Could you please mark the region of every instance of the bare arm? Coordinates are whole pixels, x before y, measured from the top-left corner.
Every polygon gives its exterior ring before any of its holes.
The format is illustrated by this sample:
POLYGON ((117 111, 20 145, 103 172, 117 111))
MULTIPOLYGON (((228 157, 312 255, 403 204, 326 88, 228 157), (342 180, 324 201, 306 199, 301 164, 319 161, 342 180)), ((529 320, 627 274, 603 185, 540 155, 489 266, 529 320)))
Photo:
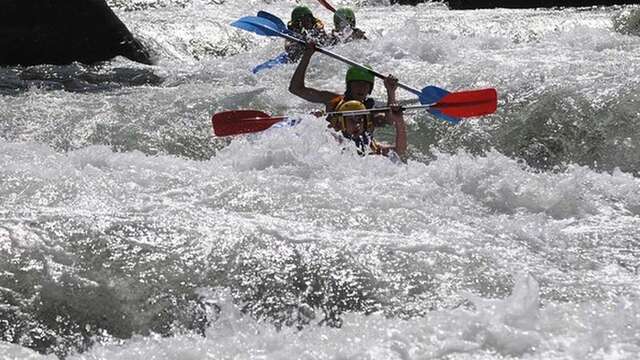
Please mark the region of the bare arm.
POLYGON ((404 121, 402 112, 390 111, 390 117, 394 124, 395 128, 396 137, 395 138, 395 143, 392 149, 404 160, 405 158, 407 147, 407 140, 406 125, 404 121))
MULTIPOLYGON (((377 127, 383 127, 389 125, 394 125, 394 121, 390 115, 386 113, 381 113, 373 115, 374 121, 374 125, 377 127)), ((387 106, 391 107, 397 105, 396 94, 396 87, 390 91, 387 87, 387 106)), ((396 82, 398 80, 394 78, 396 82)), ((385 87, 387 86, 385 82, 385 87)), ((385 81, 386 83, 386 78, 385 81)))
POLYGON ((289 86, 289 91, 293 94, 313 103, 318 103, 327 104, 339 94, 337 94, 332 92, 314 89, 305 86, 306 71, 312 55, 315 50, 315 45, 309 45, 306 49, 291 79, 289 86))
POLYGON ((386 156, 390 150, 393 150, 404 160, 406 154, 407 144, 407 140, 406 125, 404 121, 403 114, 396 101, 396 93, 398 81, 395 77, 389 75, 384 81, 388 96, 388 105, 393 108, 387 114, 387 120, 395 126, 395 144, 391 146, 382 146, 382 152, 386 156))

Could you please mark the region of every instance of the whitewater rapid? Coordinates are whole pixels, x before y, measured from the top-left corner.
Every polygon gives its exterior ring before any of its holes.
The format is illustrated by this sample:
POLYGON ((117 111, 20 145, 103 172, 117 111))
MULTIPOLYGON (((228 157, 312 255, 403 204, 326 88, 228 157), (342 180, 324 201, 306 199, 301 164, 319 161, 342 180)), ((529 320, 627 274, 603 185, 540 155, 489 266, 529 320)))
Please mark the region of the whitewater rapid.
MULTIPOLYGON (((396 164, 383 157, 359 157, 352 147, 338 144, 323 122, 305 114, 318 107, 291 96, 286 89, 295 65, 286 65, 255 76, 249 69, 281 52, 282 41, 244 33, 227 25, 233 20, 264 9, 286 19, 295 2, 115 1, 109 2, 126 25, 157 53, 158 66, 144 66, 121 59, 95 67, 80 65, 0 68, 0 358, 136 359, 141 357, 179 359, 422 359, 426 358, 631 359, 640 356, 640 179, 640 97, 640 37, 632 32, 636 7, 542 10, 450 11, 438 3, 409 7, 370 3, 355 7, 359 25, 372 41, 334 47, 335 52, 364 62, 413 86, 435 85, 451 90, 495 87, 500 97, 497 113, 452 127, 423 113, 408 114, 410 154, 408 164, 396 164), (240 108, 303 116, 299 126, 230 139, 213 138, 210 119, 214 112, 240 108)), ((316 53, 310 67, 308 83, 327 90, 341 90, 346 66, 316 53)), ((315 14, 330 24, 331 13, 308 1, 315 14)), ((383 85, 378 81, 373 96, 384 99, 383 85)), ((381 139, 392 140, 392 132, 384 130, 381 139)))

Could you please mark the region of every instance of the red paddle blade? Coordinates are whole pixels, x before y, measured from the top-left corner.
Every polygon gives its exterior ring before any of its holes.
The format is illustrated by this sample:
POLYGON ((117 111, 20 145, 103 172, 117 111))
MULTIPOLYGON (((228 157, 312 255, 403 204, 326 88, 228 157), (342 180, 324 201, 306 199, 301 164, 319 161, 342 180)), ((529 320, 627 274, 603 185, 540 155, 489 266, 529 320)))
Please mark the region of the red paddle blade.
POLYGON ((497 108, 497 93, 495 89, 492 88, 488 89, 474 90, 458 92, 453 92, 448 94, 442 98, 435 104, 430 107, 436 109, 443 114, 449 116, 458 118, 480 116, 490 114, 495 112, 497 108))
POLYGON ((336 9, 329 3, 325 0, 318 0, 323 6, 332 12, 336 12, 336 9))
POLYGON ((254 110, 232 110, 218 113, 213 115, 212 120, 213 131, 215 136, 228 136, 262 131, 267 129, 276 123, 281 121, 286 117, 271 117, 266 113, 254 110))

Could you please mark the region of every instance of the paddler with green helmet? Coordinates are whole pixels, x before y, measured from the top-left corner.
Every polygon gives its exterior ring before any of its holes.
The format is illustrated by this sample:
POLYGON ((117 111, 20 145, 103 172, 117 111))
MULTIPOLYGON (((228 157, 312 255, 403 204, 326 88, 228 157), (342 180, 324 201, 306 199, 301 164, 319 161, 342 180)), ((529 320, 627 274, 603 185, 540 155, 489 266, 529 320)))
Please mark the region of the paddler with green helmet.
MULTIPOLYGON (((324 29, 324 25, 321 20, 315 18, 311 10, 306 6, 296 6, 291 13, 291 20, 287 25, 288 30, 300 35, 304 40, 311 40, 318 44, 324 45, 329 43, 329 37, 324 29)), ((304 45, 300 45, 299 43, 286 40, 285 45, 285 50, 287 53, 291 62, 297 61, 301 56, 304 51, 304 45)))
POLYGON ((354 11, 351 8, 343 7, 336 10, 333 17, 334 27, 331 34, 332 44, 335 44, 349 42, 355 40, 367 40, 365 33, 360 29, 356 27, 356 20, 354 11))
MULTIPOLYGON (((348 69, 345 78, 345 84, 346 88, 343 94, 309 87, 305 85, 306 72, 312 56, 315 51, 315 44, 311 42, 306 48, 290 82, 289 89, 291 93, 311 102, 324 104, 326 112, 340 111, 344 104, 353 101, 361 102, 365 109, 374 108, 375 100, 369 97, 375 85, 375 76, 371 71, 354 65, 348 69)), ((387 93, 387 104, 396 110, 370 117, 370 123, 367 127, 368 137, 373 133, 374 128, 390 124, 394 125, 396 132, 396 144, 375 152, 385 155, 392 149, 403 158, 406 151, 406 126, 396 100, 396 92, 399 80, 390 74, 383 80, 387 93)), ((331 122, 330 126, 340 131, 345 131, 343 126, 338 127, 332 119, 327 119, 331 122)))

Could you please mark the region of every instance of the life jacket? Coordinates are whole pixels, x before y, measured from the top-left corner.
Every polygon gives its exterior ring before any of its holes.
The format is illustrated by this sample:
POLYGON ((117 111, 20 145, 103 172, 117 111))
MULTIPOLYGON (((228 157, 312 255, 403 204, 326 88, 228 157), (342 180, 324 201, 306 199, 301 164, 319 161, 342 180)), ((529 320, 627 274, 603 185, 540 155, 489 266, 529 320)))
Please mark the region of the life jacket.
POLYGON ((291 21, 288 22, 287 26, 288 30, 292 31, 298 34, 307 35, 311 38, 317 41, 320 40, 324 41, 327 35, 324 29, 324 24, 321 20, 316 18, 313 28, 307 29, 302 28, 300 24, 297 24, 291 21), (314 39, 318 37, 321 39, 314 39))
MULTIPOLYGON (((358 149, 358 154, 363 156, 369 154, 381 154, 382 150, 380 145, 373 137, 372 130, 373 132, 373 123, 367 125, 367 129, 361 136, 352 136, 343 132, 344 137, 353 141, 358 149), (369 152, 367 152, 367 148, 369 148, 369 152)), ((332 99, 328 104, 328 108, 329 112, 336 111, 343 103, 347 101, 345 95, 339 95, 332 99)), ((342 128, 342 126, 338 126, 338 117, 336 116, 326 118, 329 123, 329 127, 338 130, 342 128)), ((363 103, 367 109, 373 108, 375 104, 375 100, 372 98, 367 98, 363 103)))
POLYGON ((335 45, 342 43, 347 43, 356 40, 368 40, 364 32, 357 28, 353 28, 351 32, 339 31, 333 29, 330 36, 332 41, 330 44, 335 45))

